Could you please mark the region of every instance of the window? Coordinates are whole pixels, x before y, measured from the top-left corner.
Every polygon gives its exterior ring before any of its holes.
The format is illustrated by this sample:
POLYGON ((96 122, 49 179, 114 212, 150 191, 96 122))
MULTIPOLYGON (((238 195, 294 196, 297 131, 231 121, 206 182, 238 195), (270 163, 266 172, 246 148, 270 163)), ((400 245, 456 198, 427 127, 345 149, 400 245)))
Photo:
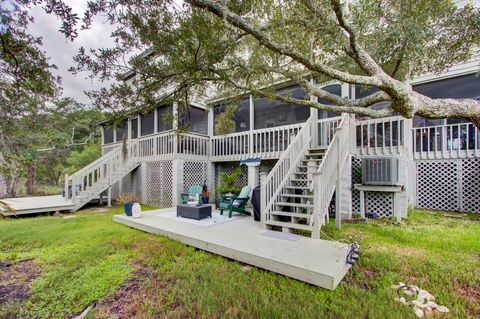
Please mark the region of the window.
MULTIPOLYGON (((265 98, 257 98, 254 103, 254 128, 259 129, 280 126, 305 122, 310 117, 310 108, 294 104, 286 103, 265 98)), ((307 98, 307 94, 298 85, 294 85, 283 89, 278 90, 276 94, 286 95, 297 99, 304 100, 307 98)))
MULTIPOLYGON (((431 98, 480 98, 480 78, 474 74, 468 75, 421 84, 413 86, 413 90, 431 98)), ((413 122, 414 127, 422 127, 440 125, 444 124, 446 120, 433 120, 425 119, 415 115, 413 122)), ((454 119, 447 119, 447 124, 463 123, 466 120, 454 119)))
POLYGON ((197 107, 189 106, 189 111, 184 113, 179 116, 179 127, 188 126, 188 131, 208 135, 208 126, 207 111, 197 107))
POLYGON ((162 106, 157 109, 158 122, 157 123, 157 132, 162 132, 170 130, 172 130, 173 126, 173 113, 172 115, 173 110, 172 106, 162 106))
MULTIPOLYGON (((341 85, 339 84, 334 84, 323 87, 322 88, 322 89, 328 92, 336 95, 341 96, 341 85)), ((322 110, 318 110, 318 119, 322 119, 327 118, 341 116, 341 112, 334 112, 322 110)), ((333 103, 329 101, 323 99, 319 99, 318 102, 327 105, 333 105, 333 103)))
POLYGON ((104 138, 104 144, 114 143, 113 142, 113 128, 110 126, 103 126, 104 138))
MULTIPOLYGON (((248 131, 250 128, 250 100, 249 96, 248 96, 241 99, 237 109, 233 115, 233 119, 235 123, 235 132, 239 132, 248 131)), ((227 105, 225 102, 213 107, 214 117, 214 123, 216 123, 218 116, 225 111, 227 105)), ((214 126, 214 132, 216 129, 214 126)), ((214 134, 218 134, 215 131, 214 134)))
POLYGON ((128 122, 124 121, 122 122, 116 126, 116 142, 118 142, 122 141, 124 135, 126 134, 127 130, 127 123, 128 122))
POLYGON ((136 139, 138 136, 138 119, 136 118, 132 119, 131 120, 131 137, 132 139, 136 139))
POLYGON ((154 133, 154 111, 151 111, 150 113, 144 114, 141 115, 141 136, 149 135, 154 133))

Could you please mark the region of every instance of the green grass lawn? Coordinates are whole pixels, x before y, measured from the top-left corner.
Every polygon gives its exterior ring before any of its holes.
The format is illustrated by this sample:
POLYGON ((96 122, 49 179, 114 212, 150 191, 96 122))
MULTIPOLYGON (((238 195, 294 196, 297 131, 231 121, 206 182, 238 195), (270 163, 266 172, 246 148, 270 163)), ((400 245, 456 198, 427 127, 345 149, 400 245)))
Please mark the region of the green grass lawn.
POLYGON ((377 221, 364 224, 345 224, 341 230, 336 230, 332 222, 324 228, 324 237, 359 241, 363 255, 335 291, 329 291, 259 269, 246 269, 242 264, 192 248, 160 236, 148 234, 113 223, 112 215, 121 211, 116 209, 106 212, 82 211, 67 219, 53 216, 0 220, 0 262, 30 259, 42 270, 32 283, 29 298, 21 303, 0 304, 0 317, 17 316, 23 318, 66 318, 79 313, 96 301, 95 317, 150 318, 220 318, 415 318, 412 309, 393 301, 397 293, 389 287, 399 281, 417 285, 435 295, 437 303, 449 307, 449 318, 478 318, 480 311, 480 215, 468 215, 461 219, 446 218, 440 212, 414 211, 403 225, 397 227, 386 221, 377 221))

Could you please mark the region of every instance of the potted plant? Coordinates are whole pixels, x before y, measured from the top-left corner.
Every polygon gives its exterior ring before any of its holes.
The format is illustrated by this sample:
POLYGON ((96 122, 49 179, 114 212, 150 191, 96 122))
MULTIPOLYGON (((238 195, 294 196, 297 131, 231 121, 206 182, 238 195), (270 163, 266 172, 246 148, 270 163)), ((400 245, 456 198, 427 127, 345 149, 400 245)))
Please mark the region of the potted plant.
MULTIPOLYGON (((224 172, 220 174, 220 182, 216 189, 217 194, 222 195, 234 195, 238 194, 241 190, 241 187, 237 185, 238 181, 238 178, 241 173, 241 168, 236 168, 238 169, 234 169, 231 173, 224 172)), ((216 203, 218 207, 218 197, 216 203)))
POLYGON ((132 208, 133 204, 137 202, 137 201, 136 197, 134 193, 122 193, 119 195, 118 202, 124 205, 124 211, 127 216, 132 216, 132 208))
POLYGON ((204 185, 202 187, 202 194, 201 192, 202 200, 203 204, 208 204, 209 202, 209 198, 212 192, 208 191, 208 188, 205 182, 204 185))

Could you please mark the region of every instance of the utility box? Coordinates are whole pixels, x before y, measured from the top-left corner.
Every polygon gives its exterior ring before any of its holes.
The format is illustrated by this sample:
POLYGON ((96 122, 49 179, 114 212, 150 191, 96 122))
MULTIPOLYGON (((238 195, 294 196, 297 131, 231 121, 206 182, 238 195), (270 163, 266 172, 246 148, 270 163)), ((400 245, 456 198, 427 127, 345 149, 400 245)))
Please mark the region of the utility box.
POLYGON ((398 158, 394 157, 370 157, 362 159, 362 184, 367 185, 398 185, 398 158))

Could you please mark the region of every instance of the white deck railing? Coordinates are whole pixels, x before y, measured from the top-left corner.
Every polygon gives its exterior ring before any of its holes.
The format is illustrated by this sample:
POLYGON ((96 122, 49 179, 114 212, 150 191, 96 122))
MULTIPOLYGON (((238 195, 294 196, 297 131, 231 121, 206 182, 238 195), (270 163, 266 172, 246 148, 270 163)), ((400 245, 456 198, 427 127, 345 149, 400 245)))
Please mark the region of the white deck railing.
POLYGON ((412 129, 414 159, 434 159, 457 158, 480 157, 480 145, 479 130, 471 123, 461 123, 459 124, 452 124, 426 127, 416 128, 412 129))
POLYGON ((348 115, 344 115, 340 123, 336 129, 330 144, 318 169, 314 174, 313 181, 310 186, 310 191, 314 191, 314 209, 312 218, 310 218, 310 226, 313 226, 312 237, 319 238, 321 226, 328 220, 328 210, 332 196, 339 183, 343 166, 349 154, 349 130, 348 128, 350 119, 348 115))
POLYGON ((261 129, 225 135, 215 136, 211 138, 212 160, 216 161, 231 160, 238 160, 253 157, 261 157, 262 159, 275 158, 279 158, 283 152, 287 149, 291 142, 305 124, 304 122, 297 124, 261 129))
POLYGON ((356 140, 357 150, 360 155, 379 155, 404 154, 405 133, 405 118, 398 116, 385 118, 364 120, 356 123, 356 140))
POLYGON ((337 127, 339 126, 342 119, 342 115, 337 117, 327 118, 318 120, 318 135, 317 146, 321 148, 327 148, 331 142, 335 133, 337 127))
POLYGON ((274 211, 275 206, 275 202, 280 193, 296 169, 299 162, 304 156, 309 148, 312 137, 311 131, 314 121, 312 117, 309 119, 298 132, 281 156, 280 158, 262 183, 261 186, 261 215, 262 223, 268 222, 271 218, 271 212, 274 211))

